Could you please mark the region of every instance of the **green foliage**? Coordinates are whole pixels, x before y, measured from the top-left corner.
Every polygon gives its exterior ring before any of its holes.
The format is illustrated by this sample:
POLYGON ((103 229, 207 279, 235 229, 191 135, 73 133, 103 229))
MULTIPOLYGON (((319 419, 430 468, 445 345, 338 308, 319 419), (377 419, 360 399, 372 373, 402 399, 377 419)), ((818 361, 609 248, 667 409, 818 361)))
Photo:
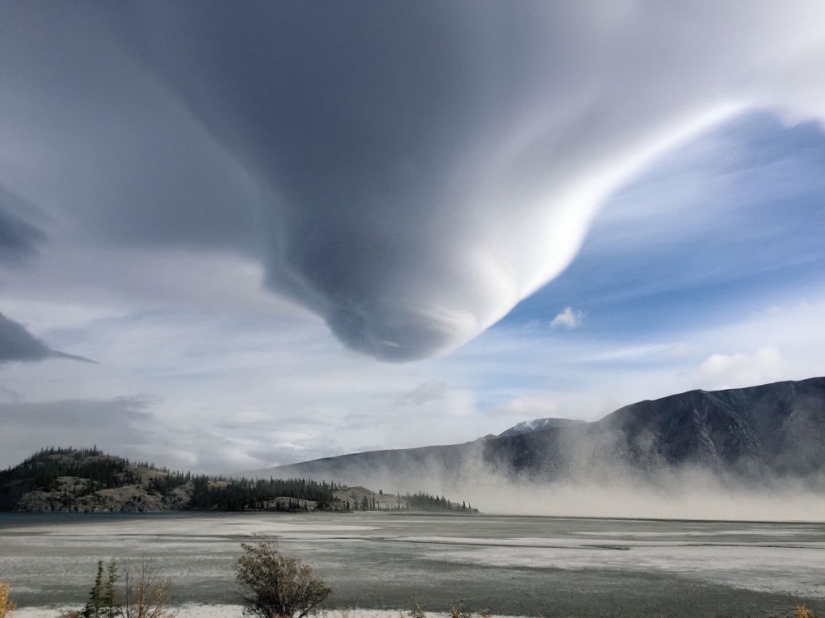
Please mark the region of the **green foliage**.
POLYGON ((125 569, 122 586, 117 584, 121 577, 116 563, 113 559, 104 570, 103 561, 98 562, 95 580, 87 602, 82 610, 69 610, 62 613, 58 618, 173 618, 175 614, 166 609, 170 599, 170 581, 159 577, 154 562, 143 557, 135 567, 125 569))
POLYGON ((103 561, 98 561, 97 570, 94 584, 90 592, 88 600, 84 608, 80 613, 80 618, 116 618, 118 614, 115 585, 118 578, 116 563, 112 560, 106 568, 106 576, 104 580, 104 568, 103 561))
MULTIPOLYGON (((271 509, 289 511, 306 510, 306 501, 315 502, 318 510, 333 508, 337 484, 306 479, 238 479, 178 472, 156 467, 146 462, 132 463, 126 459, 106 455, 94 447, 90 449, 58 448, 51 447, 40 451, 17 466, 0 472, 0 511, 11 511, 27 493, 38 490, 50 492, 49 502, 70 507, 77 498, 92 494, 97 499, 99 491, 137 485, 148 493, 164 498, 173 498, 170 502, 175 508, 194 510, 237 511, 271 509), (287 498, 273 504, 275 498, 287 498), (181 487, 183 492, 175 493, 181 487)), ((398 500, 397 507, 425 511, 459 511, 476 512, 468 504, 451 502, 444 497, 418 492, 398 500)), ((374 496, 364 495, 358 500, 353 493, 352 505, 349 500, 334 507, 340 509, 375 510, 378 505, 374 496)), ((390 506, 386 502, 380 505, 386 509, 390 506)))
POLYGON ((331 589, 315 576, 311 568, 294 558, 283 555, 271 540, 261 538, 256 545, 242 544, 244 553, 238 560, 235 567, 237 581, 246 592, 244 614, 261 618, 303 618, 318 611, 320 604, 331 594, 331 589))
POLYGON ((449 501, 446 497, 427 494, 427 493, 420 492, 415 494, 406 494, 405 499, 408 509, 412 510, 433 511, 469 511, 476 512, 472 508, 463 503, 461 505, 449 501))
POLYGON ((149 485, 151 490, 163 496, 170 494, 171 492, 192 480, 191 473, 172 472, 167 470, 162 469, 165 475, 152 478, 149 485))
POLYGON ((318 509, 324 509, 334 501, 335 484, 303 479, 276 479, 262 480, 232 479, 171 471, 165 468, 158 468, 147 462, 130 463, 127 459, 105 455, 95 447, 90 449, 58 448, 51 447, 40 451, 17 466, 0 472, 0 512, 13 510, 24 495, 32 491, 63 492, 58 498, 68 504, 77 498, 103 490, 119 488, 128 485, 139 485, 148 492, 163 497, 168 497, 177 489, 185 486, 191 498, 187 508, 195 510, 241 511, 262 508, 262 504, 280 496, 291 500, 280 509, 290 511, 302 510, 301 501, 314 501, 318 509), (73 477, 84 480, 66 492, 66 485, 57 481, 62 477, 73 477), (138 468, 160 472, 140 478, 138 468))
POLYGON ((190 505, 192 509, 203 510, 239 511, 260 508, 263 503, 278 497, 283 497, 292 499, 283 510, 300 510, 299 500, 317 501, 317 508, 324 509, 334 500, 334 483, 319 482, 309 479, 271 479, 267 480, 225 479, 203 476, 193 477, 194 491, 190 505))
POLYGON ((0 511, 10 511, 21 497, 30 491, 41 490, 49 492, 58 489, 58 477, 75 477, 89 479, 90 483, 79 495, 91 493, 99 489, 114 488, 136 483, 138 479, 128 470, 129 462, 121 458, 105 456, 95 447, 88 449, 63 449, 52 447, 40 451, 17 466, 0 472, 0 511))

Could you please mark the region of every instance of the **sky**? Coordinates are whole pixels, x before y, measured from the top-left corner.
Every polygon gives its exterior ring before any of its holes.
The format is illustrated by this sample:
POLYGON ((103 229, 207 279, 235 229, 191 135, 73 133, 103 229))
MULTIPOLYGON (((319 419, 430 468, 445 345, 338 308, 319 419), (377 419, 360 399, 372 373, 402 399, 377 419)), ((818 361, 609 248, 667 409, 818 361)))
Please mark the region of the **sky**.
POLYGON ((357 451, 461 442, 500 432, 519 421, 550 416, 594 420, 625 404, 697 388, 710 390, 825 375, 825 82, 825 5, 817 1, 652 2, 619 0, 585 2, 315 3, 246 2, 201 4, 146 2, 60 4, 13 0, 0 5, 0 465, 11 466, 43 446, 96 446, 124 456, 197 471, 233 472, 357 451))

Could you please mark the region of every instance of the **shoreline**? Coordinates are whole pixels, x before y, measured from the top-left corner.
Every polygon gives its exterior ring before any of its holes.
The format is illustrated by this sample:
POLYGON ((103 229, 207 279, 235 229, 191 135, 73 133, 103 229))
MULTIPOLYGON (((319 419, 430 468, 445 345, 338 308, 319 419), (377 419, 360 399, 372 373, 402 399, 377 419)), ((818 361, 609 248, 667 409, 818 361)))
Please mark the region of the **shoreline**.
MULTIPOLYGON (((168 606, 174 618, 243 618, 243 609, 242 605, 220 604, 211 605, 203 604, 188 604, 179 606, 168 606)), ((393 618, 406 617, 409 610, 378 610, 357 608, 349 609, 321 609, 318 615, 321 618, 393 618)), ((57 618, 62 611, 79 608, 71 606, 56 606, 52 607, 37 606, 17 609, 12 618, 57 618)), ((428 618, 446 618, 451 615, 446 612, 424 612, 428 618)), ((523 618, 514 616, 492 615, 490 618, 523 618)))
POLYGON ((121 518, 148 519, 152 518, 250 516, 272 515, 273 517, 290 516, 298 516, 307 518, 337 516, 347 516, 360 517, 374 515, 396 517, 494 518, 565 521, 622 522, 704 524, 766 524, 789 525, 818 525, 825 524, 825 516, 819 519, 746 519, 641 517, 619 516, 606 516, 498 513, 485 511, 469 513, 429 511, 396 511, 392 510, 358 511, 345 512, 341 511, 275 511, 257 510, 235 511, 179 510, 167 511, 131 512, 0 512, 0 523, 4 519, 14 519, 25 520, 29 518, 52 518, 65 520, 87 518, 121 518))

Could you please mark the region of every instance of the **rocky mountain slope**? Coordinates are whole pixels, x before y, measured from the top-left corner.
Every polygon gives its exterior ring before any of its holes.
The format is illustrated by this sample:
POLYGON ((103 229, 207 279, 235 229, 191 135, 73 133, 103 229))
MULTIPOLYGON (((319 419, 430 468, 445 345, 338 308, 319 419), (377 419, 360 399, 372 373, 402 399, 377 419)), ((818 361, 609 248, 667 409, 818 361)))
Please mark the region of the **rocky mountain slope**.
POLYGON ((391 483, 396 479, 439 476, 446 481, 458 481, 486 472, 548 480, 582 475, 607 477, 618 472, 637 475, 678 468, 695 467, 752 481, 788 477, 821 480, 825 477, 825 377, 712 392, 698 390, 626 406, 595 422, 539 427, 516 426, 519 430, 458 445, 367 452, 323 459, 257 472, 264 475, 277 474, 317 475, 345 482, 379 477, 391 483))

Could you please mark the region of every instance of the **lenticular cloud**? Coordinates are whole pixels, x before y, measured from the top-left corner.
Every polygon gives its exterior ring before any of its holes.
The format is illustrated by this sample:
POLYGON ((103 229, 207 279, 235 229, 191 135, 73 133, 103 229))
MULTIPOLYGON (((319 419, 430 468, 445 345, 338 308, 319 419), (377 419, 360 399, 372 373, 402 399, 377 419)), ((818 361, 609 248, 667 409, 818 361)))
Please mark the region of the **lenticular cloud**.
MULTIPOLYGON (((444 353, 465 343, 505 315, 515 304, 561 272, 576 254, 603 199, 668 148, 748 107, 766 107, 789 117, 825 117, 825 5, 821 2, 588 2, 473 2, 445 3, 214 3, 197 7, 179 3, 98 4, 92 16, 64 6, 5 5, 0 27, 0 74, 6 85, 0 107, 4 122, 29 140, 25 156, 46 169, 61 157, 82 152, 72 173, 39 180, 58 184, 65 215, 87 224, 99 238, 237 249, 253 255, 265 264, 267 286, 318 312, 345 345, 384 360, 403 361, 444 353), (83 190, 94 179, 98 192, 83 190)), ((19 170, 16 178, 0 177, 22 192, 36 183, 19 170)))

